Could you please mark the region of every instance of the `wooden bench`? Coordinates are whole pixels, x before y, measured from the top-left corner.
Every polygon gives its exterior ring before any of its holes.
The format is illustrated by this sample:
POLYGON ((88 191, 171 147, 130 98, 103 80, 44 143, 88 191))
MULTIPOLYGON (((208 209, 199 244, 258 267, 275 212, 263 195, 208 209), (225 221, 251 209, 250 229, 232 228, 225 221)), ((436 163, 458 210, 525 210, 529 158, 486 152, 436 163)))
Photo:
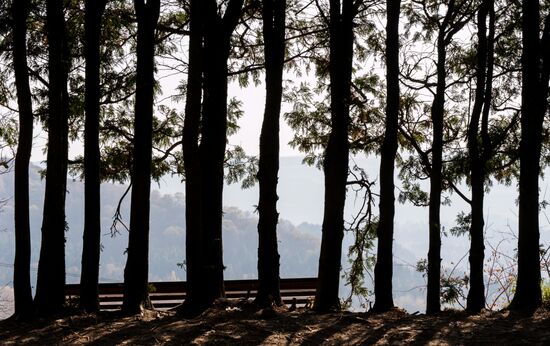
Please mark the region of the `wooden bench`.
MULTIPOLYGON (((152 303, 155 309, 164 310, 172 308, 180 304, 185 300, 187 287, 186 281, 165 281, 163 282, 149 282, 150 290, 149 295, 152 303)), ((280 280, 280 287, 281 295, 285 304, 291 304, 295 301, 297 306, 303 306, 309 303, 315 295, 317 284, 317 278, 289 278, 280 280)), ((116 310, 121 308, 123 299, 123 283, 99 283, 99 290, 100 310, 116 310)), ((258 280, 225 280, 225 287, 226 298, 230 299, 255 298, 259 284, 258 280)), ((67 284, 65 287, 65 296, 68 301, 77 301, 80 295, 80 284, 67 284)))

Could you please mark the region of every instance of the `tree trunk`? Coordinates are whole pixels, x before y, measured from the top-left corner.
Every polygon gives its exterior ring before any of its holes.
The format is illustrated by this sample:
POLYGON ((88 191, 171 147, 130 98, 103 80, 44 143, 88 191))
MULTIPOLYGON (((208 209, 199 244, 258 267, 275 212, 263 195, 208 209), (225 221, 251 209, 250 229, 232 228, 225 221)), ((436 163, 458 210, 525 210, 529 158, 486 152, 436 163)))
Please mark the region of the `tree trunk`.
POLYGON ((437 44, 437 79, 436 94, 433 101, 431 109, 431 116, 433 128, 432 137, 432 159, 430 177, 429 212, 429 241, 428 264, 427 306, 426 313, 434 313, 440 311, 440 273, 441 251, 441 240, 440 211, 442 187, 442 164, 443 142, 443 127, 446 80, 446 50, 444 29, 440 29, 437 44))
POLYGON ((80 307, 87 312, 95 312, 99 310, 98 284, 99 271, 101 226, 100 221, 100 159, 99 136, 100 106, 100 45, 101 23, 107 0, 85 0, 85 58, 86 62, 85 81, 86 85, 85 102, 85 127, 84 152, 85 205, 82 264, 80 302, 80 307))
POLYGON ((150 308, 148 297, 148 262, 149 240, 150 200, 151 168, 152 162, 152 136, 154 89, 154 58, 155 30, 159 16, 160 8, 160 0, 135 0, 134 3, 138 22, 137 45, 137 64, 134 137, 134 147, 132 173, 132 187, 129 240, 127 252, 128 257, 124 273, 124 292, 123 311, 130 314, 134 314, 140 312, 142 308, 150 308))
POLYGON ((476 92, 468 134, 468 142, 472 191, 471 208, 470 249, 469 259, 470 265, 470 287, 467 299, 467 310, 476 313, 482 310, 485 306, 485 292, 483 268, 484 264, 484 219, 483 215, 484 195, 484 189, 486 177, 486 167, 487 161, 490 156, 491 146, 488 134, 488 119, 492 89, 494 30, 494 12, 492 0, 485 0, 478 10, 478 46, 476 76, 476 92), (490 19, 489 37, 487 37, 487 28, 486 23, 488 15, 490 19), (481 134, 479 127, 481 121, 482 123, 481 134))
POLYGON ((225 155, 227 120, 227 76, 228 42, 222 42, 221 31, 221 21, 216 12, 216 17, 209 16, 208 24, 205 35, 205 51, 204 94, 202 121, 202 134, 200 146, 201 170, 201 189, 202 201, 203 250, 204 258, 203 269, 205 281, 204 299, 207 306, 216 299, 224 296, 223 278, 222 221, 222 200, 224 175, 223 170, 223 164, 225 155), (214 26, 220 29, 215 31, 214 26))
POLYGON ((430 176, 429 215, 429 241, 428 264, 427 303, 427 314, 439 312, 441 308, 440 304, 441 254, 441 226, 440 222, 441 196, 443 188, 443 138, 445 107, 445 99, 447 71, 446 67, 447 47, 452 41, 454 35, 465 25, 466 21, 458 19, 460 7, 455 0, 450 0, 447 7, 446 14, 438 24, 438 33, 436 45, 437 54, 436 69, 436 91, 431 108, 432 132, 432 140, 430 176))
POLYGON ((314 308, 318 311, 327 311, 341 308, 338 294, 341 264, 342 242, 344 231, 344 211, 348 170, 349 145, 348 136, 351 79, 353 55, 353 21, 356 9, 352 0, 344 0, 342 5, 339 0, 330 0, 330 61, 329 65, 331 85, 330 87, 332 128, 326 150, 324 161, 325 184, 324 217, 322 227, 322 238, 318 274, 318 284, 314 308))
POLYGON ((266 100, 262 128, 260 138, 260 153, 258 179, 260 192, 258 208, 259 214, 258 232, 259 236, 258 259, 258 268, 259 286, 256 301, 260 306, 269 306, 273 303, 278 305, 282 304, 279 282, 279 270, 280 266, 277 239, 277 232, 278 214, 276 206, 278 198, 277 191, 279 164, 279 126, 282 92, 282 84, 285 48, 285 18, 286 0, 263 0, 263 22, 264 48, 266 64, 266 100))
POLYGON ((238 22, 244 0, 232 0, 228 3, 223 19, 217 14, 217 1, 209 0, 205 4, 205 17, 206 21, 204 41, 205 52, 204 87, 204 96, 202 120, 202 135, 199 149, 201 161, 202 224, 204 264, 203 268, 204 282, 204 289, 200 295, 201 305, 208 306, 216 299, 224 296, 222 231, 224 164, 226 143, 227 119, 227 93, 228 71, 227 63, 230 51, 230 38, 238 22))
POLYGON ((204 260, 202 250, 202 233, 201 178, 198 141, 199 141, 199 133, 201 110, 202 74, 203 47, 202 47, 204 24, 201 5, 201 0, 191 0, 190 19, 190 30, 189 57, 186 103, 183 133, 183 156, 185 169, 186 213, 186 272, 187 290, 186 299, 180 310, 183 314, 195 315, 204 310, 206 306, 200 306, 198 298, 203 290, 203 270, 202 265, 204 260))
POLYGON ((547 107, 548 88, 547 69, 549 64, 546 44, 548 35, 548 20, 545 26, 542 45, 539 36, 540 10, 539 0, 524 0, 523 5, 522 34, 523 38, 522 73, 522 99, 521 122, 520 157, 519 200, 518 229, 518 274, 516 290, 510 309, 532 311, 541 305, 542 300, 540 284, 541 279, 540 268, 539 245, 539 186, 540 160, 542 137, 542 126, 547 107), (541 61, 545 67, 541 70, 541 61))
POLYGON ((48 92, 49 103, 48 120, 48 143, 47 164, 42 229, 42 238, 38 268, 35 308, 39 314, 51 314, 62 310, 65 299, 64 291, 65 279, 65 233, 66 229, 65 212, 65 204, 68 146, 68 103, 67 82, 69 66, 69 57, 65 23, 62 0, 47 0, 46 5, 47 16, 48 62, 49 87, 48 92))
POLYGON ((400 0, 387 0, 386 53, 387 89, 386 122, 385 135, 381 150, 380 181, 380 213, 377 234, 378 239, 377 260, 375 267, 375 303, 373 309, 378 312, 388 311, 394 307, 392 292, 393 264, 392 252, 394 225, 395 202, 394 189, 394 163, 398 145, 397 137, 400 102, 399 77, 399 28, 400 0))
POLYGON ((14 25, 13 32, 13 63, 19 113, 19 131, 18 144, 15 162, 14 184, 15 188, 15 239, 14 287, 15 309, 14 318, 19 319, 27 319, 32 313, 32 297, 30 277, 31 245, 30 237, 29 204, 29 163, 32 149, 33 131, 33 114, 27 62, 26 38, 27 34, 27 22, 30 0, 19 0, 13 2, 12 9, 14 25))

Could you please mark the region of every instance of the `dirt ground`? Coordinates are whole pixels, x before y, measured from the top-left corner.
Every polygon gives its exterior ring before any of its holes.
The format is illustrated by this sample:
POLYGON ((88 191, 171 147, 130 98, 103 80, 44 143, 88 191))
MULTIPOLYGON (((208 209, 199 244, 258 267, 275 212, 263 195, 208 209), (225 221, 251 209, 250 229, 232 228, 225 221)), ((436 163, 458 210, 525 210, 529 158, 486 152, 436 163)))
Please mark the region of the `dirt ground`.
POLYGON ((82 314, 24 323, 8 321, 0 322, 0 345, 211 345, 391 345, 550 345, 550 308, 541 308, 532 316, 515 315, 508 312, 484 312, 478 315, 470 315, 463 312, 448 311, 432 316, 420 314, 411 315, 397 309, 384 314, 342 312, 326 314, 318 314, 302 309, 291 311, 284 309, 259 310, 249 303, 220 302, 200 316, 192 319, 183 319, 173 311, 145 311, 139 316, 125 317, 116 312, 104 312, 97 314, 82 314))

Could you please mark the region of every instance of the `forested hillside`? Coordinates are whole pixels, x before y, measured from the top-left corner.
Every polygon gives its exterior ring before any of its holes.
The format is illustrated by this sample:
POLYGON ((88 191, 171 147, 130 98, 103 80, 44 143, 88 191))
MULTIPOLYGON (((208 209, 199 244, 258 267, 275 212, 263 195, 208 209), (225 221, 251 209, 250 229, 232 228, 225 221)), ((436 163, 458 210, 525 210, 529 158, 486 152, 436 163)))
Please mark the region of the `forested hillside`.
MULTIPOLYGON (((154 191, 151 200, 151 234, 150 281, 162 281, 185 280, 186 274, 182 264, 185 257, 185 216, 181 211, 185 206, 183 193, 164 194, 154 191)), ((233 207, 225 207, 224 212, 223 234, 225 246, 224 259, 227 267, 225 273, 227 279, 257 278, 256 259, 257 243, 257 215, 233 207)), ((317 273, 320 239, 320 225, 303 223, 297 226, 286 220, 281 220, 278 226, 281 255, 281 277, 314 277, 317 273)), ((101 208, 102 226, 106 231, 102 236, 102 256, 99 275, 101 282, 122 282, 127 242, 127 231, 119 226, 120 232, 112 236, 110 231, 116 207, 125 190, 125 186, 114 184, 102 184, 103 203, 101 208)), ((71 207, 67 209, 68 229, 66 233, 67 242, 72 245, 67 248, 67 283, 78 283, 81 275, 80 254, 82 250, 82 233, 83 217, 81 209, 84 200, 83 183, 76 180, 69 180, 67 202, 71 207)), ((13 302, 12 289, 13 269, 12 262, 15 238, 13 228, 13 198, 3 207, 0 222, 0 227, 3 231, 0 241, 0 246, 6 250, 0 256, 2 267, 0 274, 0 286, 4 287, 3 299, 0 303, 2 316, 7 317, 13 302)), ((396 298, 402 306, 412 312, 423 309, 423 295, 424 279, 411 267, 397 265, 395 277, 397 291, 396 298)), ((42 213, 41 203, 44 191, 44 184, 40 177, 38 166, 31 166, 30 180, 32 259, 32 286, 36 285, 36 273, 40 235, 38 227, 42 213)), ((13 174, 0 175, 0 195, 7 196, 12 189, 13 174)), ((412 263, 417 259, 415 255, 396 244, 396 255, 412 263)), ((122 209, 123 218, 128 219, 128 201, 124 201, 122 209)), ((343 296, 349 295, 349 288, 342 284, 341 291, 343 296)), ((300 175, 299 170, 291 168, 295 174, 300 175)), ((367 286, 372 290, 372 282, 366 282, 367 286)), ((361 309, 356 301, 354 308, 361 309)), ((342 264, 347 267, 347 259, 342 264)), ((314 180, 310 184, 315 185, 314 180)))
MULTIPOLYGON (((163 195, 153 191, 151 202, 152 228, 151 239, 151 272, 149 277, 151 281, 174 280, 185 280, 185 270, 177 264, 183 263, 185 256, 185 215, 182 211, 185 207, 184 194, 163 195)), ((228 279, 257 277, 255 259, 257 247, 257 217, 233 207, 227 207, 224 212, 224 240, 228 245, 224 254, 227 265, 226 274, 228 279)), ((102 187, 103 202, 101 210, 102 216, 102 228, 106 230, 101 237, 102 249, 102 258, 100 276, 103 282, 121 282, 125 259, 124 251, 127 245, 128 234, 121 224, 115 234, 109 232, 118 202, 125 190, 125 186, 105 183, 102 187)), ((285 256, 282 271, 284 277, 314 276, 317 268, 320 234, 318 225, 315 232, 301 231, 289 222, 282 220, 279 226, 280 239, 285 256)), ((67 262, 68 282, 78 282, 80 274, 80 254, 82 250, 82 238, 83 216, 81 208, 84 200, 83 185, 80 181, 69 181, 68 186, 67 202, 71 207, 67 209, 67 221, 66 242, 72 245, 67 247, 67 262)), ((40 243, 39 227, 42 213, 41 202, 43 198, 44 186, 38 172, 38 166, 32 166, 31 185, 31 219, 33 258, 32 262, 35 269, 38 261, 38 251, 40 243)), ((13 198, 2 209, 2 227, 5 234, 0 241, 3 248, 8 250, 2 253, 1 263, 8 264, 12 261, 14 240, 13 223, 13 198)), ((0 193, 5 196, 7 191, 12 191, 12 174, 0 177, 0 193)), ((6 270, 1 273, 1 282, 5 284, 11 281, 12 270, 6 270)), ((121 212, 125 221, 128 217, 129 202, 124 200, 121 212)))

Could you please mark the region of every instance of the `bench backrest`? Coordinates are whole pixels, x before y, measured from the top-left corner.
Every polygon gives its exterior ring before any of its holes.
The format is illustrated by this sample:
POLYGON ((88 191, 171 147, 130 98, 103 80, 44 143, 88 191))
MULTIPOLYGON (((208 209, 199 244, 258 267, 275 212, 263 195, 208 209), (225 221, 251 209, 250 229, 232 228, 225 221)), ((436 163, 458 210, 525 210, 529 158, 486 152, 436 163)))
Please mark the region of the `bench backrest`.
MULTIPOLYGON (((162 282, 149 282, 151 290, 149 294, 153 306, 158 309, 166 309, 174 307, 183 302, 186 296, 187 284, 185 281, 166 281, 162 282)), ((285 304, 290 304, 294 302, 299 306, 308 304, 315 294, 317 283, 317 278, 288 278, 280 280, 280 287, 281 295, 285 304)), ((123 296, 124 287, 123 283, 100 283, 98 288, 99 292, 100 308, 103 310, 121 309, 123 296)), ((253 298, 257 292, 259 284, 258 280, 227 280, 224 282, 225 288, 226 298, 230 299, 249 298, 253 298)), ((65 288, 65 295, 70 300, 78 299, 80 295, 80 284, 67 284, 65 288)))

